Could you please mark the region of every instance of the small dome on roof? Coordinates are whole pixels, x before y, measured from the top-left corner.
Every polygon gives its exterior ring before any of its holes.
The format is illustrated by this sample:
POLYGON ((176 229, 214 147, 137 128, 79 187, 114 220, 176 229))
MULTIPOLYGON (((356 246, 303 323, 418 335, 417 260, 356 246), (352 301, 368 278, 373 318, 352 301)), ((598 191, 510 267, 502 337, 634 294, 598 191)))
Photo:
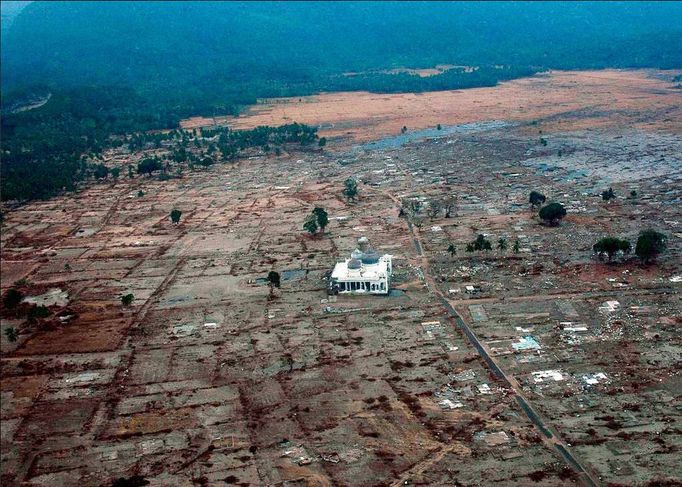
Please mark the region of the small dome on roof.
POLYGON ((379 262, 379 255, 375 250, 371 249, 365 252, 364 252, 361 258, 362 263, 367 264, 374 264, 379 262))
POLYGON ((363 236, 358 239, 358 247, 362 252, 366 252, 369 248, 369 241, 367 237, 363 236))
POLYGON ((360 269, 362 265, 361 261, 359 259, 355 258, 351 258, 348 263, 348 269, 360 269))
POLYGON ((351 253, 351 259, 356 259, 360 260, 362 258, 363 254, 362 250, 356 249, 352 252, 351 253))

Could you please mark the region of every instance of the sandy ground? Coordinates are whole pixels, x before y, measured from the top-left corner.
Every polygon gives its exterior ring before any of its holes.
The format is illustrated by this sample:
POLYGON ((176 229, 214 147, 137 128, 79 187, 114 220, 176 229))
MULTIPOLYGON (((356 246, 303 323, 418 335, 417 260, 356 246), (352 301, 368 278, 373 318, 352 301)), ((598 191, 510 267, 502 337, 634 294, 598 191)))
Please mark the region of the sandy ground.
MULTIPOLYGON (((180 122, 183 128, 192 128, 223 124, 239 129, 296 122, 320 126, 320 135, 328 137, 341 137, 354 142, 371 140, 384 136, 397 134, 404 125, 411 130, 489 120, 531 121, 540 118, 582 110, 591 120, 578 128, 599 125, 612 125, 671 128, 677 133, 682 133, 682 92, 658 72, 607 70, 602 71, 571 72, 553 71, 547 74, 505 82, 496 87, 478 88, 465 90, 398 94, 377 94, 365 92, 328 93, 315 96, 266 100, 238 117, 192 118, 180 122)), ((570 130, 570 126, 556 126, 557 130, 570 130)), ((678 72, 667 72, 670 77, 678 72)))

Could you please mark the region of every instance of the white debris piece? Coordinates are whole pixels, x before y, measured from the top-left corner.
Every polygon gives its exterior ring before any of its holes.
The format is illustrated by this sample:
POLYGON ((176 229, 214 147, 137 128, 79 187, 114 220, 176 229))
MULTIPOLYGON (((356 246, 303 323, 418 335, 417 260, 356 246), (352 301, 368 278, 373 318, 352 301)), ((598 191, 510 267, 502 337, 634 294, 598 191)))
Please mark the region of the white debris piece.
POLYGON ((214 329, 218 327, 219 326, 218 323, 210 322, 209 323, 205 323, 204 326, 206 328, 214 329))
POLYGON ((585 326, 573 326, 569 327, 564 327, 564 331, 569 332, 584 332, 588 331, 588 328, 585 326))
POLYGON ((603 381, 608 380, 607 376, 601 372, 596 373, 586 374, 582 376, 583 381, 588 385, 595 385, 603 381))
POLYGON ((442 231, 442 227, 440 226, 432 226, 431 229, 431 231, 435 233, 436 232, 440 232, 442 231))
POLYGON ((456 402, 449 399, 442 399, 438 404, 444 409, 455 409, 463 407, 463 404, 460 402, 456 402))
POLYGON ((604 303, 599 307, 599 311, 603 313, 610 313, 615 311, 620 308, 620 304, 618 301, 612 300, 614 301, 608 301, 604 303))
POLYGON ((478 390, 480 394, 491 394, 492 392, 491 388, 490 387, 487 383, 485 383, 477 386, 478 390))
POLYGON ((100 377, 100 374, 92 372, 87 372, 71 377, 67 378, 63 381, 68 384, 86 382, 90 382, 100 377))
POLYGON ((532 372, 533 377, 536 383, 541 383, 549 379, 556 381, 560 381, 564 380, 564 377, 560 370, 550 369, 552 370, 547 370, 532 372))

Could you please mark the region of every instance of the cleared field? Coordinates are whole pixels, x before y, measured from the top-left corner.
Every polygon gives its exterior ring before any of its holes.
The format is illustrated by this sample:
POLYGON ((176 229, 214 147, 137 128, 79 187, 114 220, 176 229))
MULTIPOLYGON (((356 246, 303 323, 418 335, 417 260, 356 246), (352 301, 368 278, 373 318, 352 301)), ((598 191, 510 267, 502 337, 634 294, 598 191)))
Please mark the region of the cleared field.
POLYGON ((268 99, 238 117, 192 118, 180 122, 183 128, 194 128, 222 124, 235 128, 251 128, 261 125, 278 125, 295 122, 320 126, 320 135, 343 139, 351 143, 373 140, 381 137, 398 134, 404 125, 410 130, 431 128, 437 125, 452 125, 491 120, 529 121, 580 111, 582 116, 565 125, 546 124, 546 131, 557 131, 600 126, 634 126, 644 128, 662 128, 679 134, 681 130, 679 122, 682 117, 682 91, 669 81, 678 72, 634 71, 606 70, 604 71, 570 72, 553 71, 542 75, 502 83, 497 87, 412 94, 378 94, 363 92, 331 93, 308 97, 268 99))

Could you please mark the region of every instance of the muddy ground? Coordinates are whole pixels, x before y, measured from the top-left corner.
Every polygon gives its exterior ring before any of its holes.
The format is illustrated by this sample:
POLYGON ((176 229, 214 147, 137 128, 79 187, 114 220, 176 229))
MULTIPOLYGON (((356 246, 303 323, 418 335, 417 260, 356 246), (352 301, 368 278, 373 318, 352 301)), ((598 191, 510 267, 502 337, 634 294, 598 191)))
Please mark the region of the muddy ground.
MULTIPOLYGON (((437 108, 450 93, 388 96, 386 114, 352 120, 336 113, 357 134, 325 149, 263 155, 190 173, 168 181, 142 177, 95 185, 76 194, 27 205, 6 214, 2 235, 2 289, 15 285, 51 308, 50 318, 31 321, 5 316, 1 327, 20 330, 16 343, 2 334, 2 485, 109 485, 118 478, 142 477, 154 485, 580 485, 639 485, 658 480, 682 481, 679 468, 681 208, 680 94, 661 73, 611 72, 563 73, 472 91, 471 108, 444 120, 414 114, 409 124, 393 104, 432 97, 437 108), (394 255, 396 293, 389 297, 327 297, 325 275, 365 234, 380 252, 394 255), (638 231, 651 227, 668 235, 668 249, 654 265, 644 266, 631 257, 610 265, 596 260, 590 249, 596 239, 609 233, 635 240, 638 231), (569 213, 559 227, 543 227, 526 201, 533 188, 566 205, 569 213), (568 93, 585 92, 565 107, 541 96, 518 99, 518 85, 555 83, 558 77, 568 93), (309 236, 302 231, 303 220, 315 205, 328 209, 331 221, 324 234, 309 236), (428 129, 441 122, 445 130, 355 147, 379 134, 398 135, 400 126, 428 129), (464 247, 479 234, 508 241, 507 249, 468 253, 464 247), (502 375, 483 359, 445 303, 455 309, 502 375), (272 269, 288 273, 273 298, 260 280, 272 269), (358 201, 347 202, 341 192, 343 179, 352 176, 360 180, 358 201), (595 109, 595 96, 618 99, 630 108, 595 109), (420 211, 399 217, 400 201, 421 200, 420 211), (486 93, 486 104, 510 109, 478 113, 473 100, 486 93), (450 218, 431 210, 438 201, 454 201, 450 218), (618 198, 604 203, 599 194, 610 185, 618 198), (167 217, 174 207, 184 212, 176 226, 167 217), (532 421, 518 398, 523 398, 539 419, 532 421), (124 307, 119 297, 132 292, 133 304, 124 307), (523 105, 524 116, 508 107, 523 105)), ((318 111, 320 96, 291 107, 334 120, 334 112, 318 111)), ((236 124, 277 123, 259 110, 236 124)), ((119 154, 113 160, 134 160, 138 154, 119 154)), ((355 109, 370 95, 356 94, 355 109)), ((324 96, 347 101, 348 94, 324 96)))

